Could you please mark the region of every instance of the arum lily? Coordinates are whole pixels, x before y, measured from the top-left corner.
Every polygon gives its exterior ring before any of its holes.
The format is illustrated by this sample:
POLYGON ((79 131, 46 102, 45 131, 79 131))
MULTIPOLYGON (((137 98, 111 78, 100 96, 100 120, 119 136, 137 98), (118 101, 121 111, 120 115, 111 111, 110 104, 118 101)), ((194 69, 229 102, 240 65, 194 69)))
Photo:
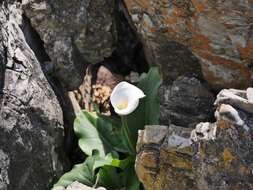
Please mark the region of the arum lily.
POLYGON ((133 138, 131 138, 131 133, 127 124, 127 119, 123 116, 125 116, 131 113, 137 108, 139 103, 139 99, 145 97, 145 95, 142 90, 131 84, 127 82, 120 82, 113 90, 111 94, 110 99, 112 105, 116 113, 120 115, 121 117, 123 134, 127 142, 127 146, 129 149, 130 153, 134 155, 135 153, 133 138))
POLYGON ((111 94, 110 99, 112 105, 116 113, 122 116, 127 115, 131 113, 137 108, 139 103, 139 99, 145 97, 145 95, 142 90, 141 90, 135 86, 127 82, 120 82, 113 90, 111 94))

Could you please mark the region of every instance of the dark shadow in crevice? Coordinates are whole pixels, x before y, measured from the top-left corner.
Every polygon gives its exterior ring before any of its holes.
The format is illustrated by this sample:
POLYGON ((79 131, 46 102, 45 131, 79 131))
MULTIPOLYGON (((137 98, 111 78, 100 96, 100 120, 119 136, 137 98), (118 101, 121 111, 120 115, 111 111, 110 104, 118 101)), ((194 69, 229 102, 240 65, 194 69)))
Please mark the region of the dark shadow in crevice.
POLYGON ((74 135, 73 126, 75 115, 70 99, 69 99, 67 90, 63 87, 59 79, 54 76, 54 67, 52 62, 51 64, 51 60, 44 47, 44 43, 41 39, 38 33, 32 26, 29 19, 26 15, 23 15, 23 22, 21 26, 20 26, 24 34, 27 43, 33 51, 37 58, 39 62, 43 72, 54 92, 59 102, 63 112, 64 127, 65 135, 64 148, 65 146, 66 153, 72 165, 79 162, 81 156, 78 149, 77 140, 76 136, 74 135))
POLYGON ((105 59, 104 63, 112 72, 123 75, 128 75, 132 71, 140 73, 147 72, 149 68, 148 64, 145 57, 142 45, 137 35, 133 29, 130 25, 127 19, 122 6, 124 6, 121 1, 115 1, 115 5, 114 14, 115 21, 114 25, 117 31, 116 47, 114 51, 110 57, 105 59))
POLYGON ((25 37, 27 43, 33 51, 36 57, 40 63, 43 63, 47 61, 50 61, 50 58, 46 52, 44 48, 44 43, 41 39, 39 35, 36 30, 32 27, 29 19, 23 13, 23 22, 21 26, 20 26, 22 30, 25 37))
POLYGON ((3 51, 1 55, 0 53, 0 109, 1 109, 3 98, 4 92, 3 92, 5 84, 5 74, 7 59, 7 48, 5 47, 3 47, 3 51))

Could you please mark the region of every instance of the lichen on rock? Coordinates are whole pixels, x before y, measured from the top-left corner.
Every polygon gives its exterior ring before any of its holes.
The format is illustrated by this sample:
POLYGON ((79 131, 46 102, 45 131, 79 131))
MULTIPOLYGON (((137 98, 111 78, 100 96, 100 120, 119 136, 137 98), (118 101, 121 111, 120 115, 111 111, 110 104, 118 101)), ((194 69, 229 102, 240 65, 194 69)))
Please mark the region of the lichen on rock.
POLYGON ((195 129, 184 128, 172 125, 166 128, 165 126, 146 126, 145 130, 141 131, 139 137, 137 145, 136 171, 139 178, 143 183, 147 190, 159 189, 160 190, 187 190, 193 190, 240 189, 249 190, 253 188, 253 164, 252 166, 253 158, 252 154, 253 144, 253 120, 252 112, 248 110, 248 106, 252 106, 246 95, 248 91, 231 89, 221 91, 217 97, 216 104, 217 108, 215 113, 216 123, 203 122, 196 125, 195 129), (162 139, 157 142, 156 139, 162 139))

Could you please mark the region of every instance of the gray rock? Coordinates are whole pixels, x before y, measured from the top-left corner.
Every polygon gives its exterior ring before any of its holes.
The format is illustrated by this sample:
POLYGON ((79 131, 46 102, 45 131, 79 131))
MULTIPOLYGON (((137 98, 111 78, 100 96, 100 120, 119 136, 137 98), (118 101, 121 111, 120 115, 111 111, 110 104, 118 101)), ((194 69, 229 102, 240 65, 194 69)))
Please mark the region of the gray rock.
POLYGON ((78 87, 81 83, 83 79, 87 65, 90 63, 98 63, 111 55, 114 49, 115 38, 114 35, 116 34, 114 24, 113 16, 114 4, 114 0, 83 0, 61 1, 39 0, 28 0, 22 2, 24 13, 30 20, 32 25, 36 30, 44 43, 45 48, 50 58, 55 71, 56 77, 59 78, 63 85, 70 89, 78 87))
POLYGON ((66 188, 62 187, 56 187, 51 190, 106 190, 105 188, 101 187, 97 188, 93 188, 80 183, 76 181, 75 181, 66 188))
POLYGON ((167 124, 172 123, 178 125, 186 127, 191 127, 202 121, 209 120, 212 118, 211 113, 212 113, 214 98, 211 92, 197 79, 193 77, 180 77, 169 86, 165 85, 162 86, 160 91, 161 103, 161 124, 167 124))
POLYGON ((248 96, 250 96, 249 91, 245 91, 243 92, 239 90, 239 91, 232 89, 223 89, 217 96, 217 98, 215 102, 215 105, 225 104, 229 104, 236 107, 240 109, 242 109, 248 112, 253 113, 253 103, 250 101, 251 99, 252 98, 248 96))
POLYGON ((253 103, 253 88, 248 88, 246 94, 247 92, 247 98, 250 103, 253 103))
POLYGON ((63 126, 63 113, 56 96, 43 73, 37 58, 25 40, 24 34, 21 28, 23 20, 22 13, 18 2, 5 1, 0 4, 0 24, 1 28, 0 33, 0 80, 0 167, 0 190, 22 190, 26 189, 33 190, 43 190, 50 189, 53 183, 63 172, 66 166, 67 159, 63 152, 64 129, 63 126))

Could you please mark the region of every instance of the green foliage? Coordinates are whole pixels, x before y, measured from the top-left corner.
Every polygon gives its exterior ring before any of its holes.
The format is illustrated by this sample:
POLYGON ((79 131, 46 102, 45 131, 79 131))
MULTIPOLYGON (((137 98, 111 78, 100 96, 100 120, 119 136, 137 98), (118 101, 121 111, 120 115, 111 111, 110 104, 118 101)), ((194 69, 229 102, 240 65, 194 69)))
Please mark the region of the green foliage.
POLYGON ((105 155, 105 152, 103 143, 99 135, 98 131, 95 126, 97 126, 97 122, 98 118, 96 114, 94 113, 90 113, 86 111, 82 111, 75 120, 74 125, 74 129, 75 133, 78 138, 78 142, 79 146, 84 153, 88 155, 91 155, 93 150, 98 150, 100 154, 101 155, 105 155))
POLYGON ((94 165, 96 157, 94 156, 89 156, 84 163, 80 164, 74 166, 72 170, 64 174, 60 179, 54 186, 54 187, 58 186, 62 186, 65 187, 74 182, 75 181, 85 184, 89 186, 93 186, 95 182, 96 178, 95 179, 94 165))
POLYGON ((145 73, 141 75, 139 83, 136 85, 142 90, 146 96, 145 98, 141 99, 137 109, 131 114, 127 116, 127 122, 132 134, 131 135, 132 138, 135 143, 137 140, 138 134, 138 130, 143 129, 145 125, 159 124, 159 118, 160 108, 159 103, 158 92, 161 82, 160 76, 159 73, 158 68, 154 67, 152 67, 146 75, 145 73))
POLYGON ((84 110, 76 117, 74 124, 74 130, 78 138, 78 143, 82 151, 88 156, 84 163, 75 165, 72 170, 62 176, 55 186, 63 186, 65 187, 75 181, 94 187, 101 186, 105 187, 109 190, 116 190, 124 188, 127 190, 140 190, 140 184, 134 170, 134 163, 135 157, 130 149, 123 129, 122 124, 128 125, 131 140, 135 146, 139 129, 143 129, 146 124, 158 124, 159 120, 159 102, 157 94, 161 82, 158 69, 154 67, 146 74, 142 74, 139 82, 137 85, 144 93, 146 97, 140 100, 140 103, 137 109, 131 114, 125 117, 121 122, 119 118, 105 116, 98 113, 92 113, 84 110), (122 159, 119 159, 119 154, 122 159))

